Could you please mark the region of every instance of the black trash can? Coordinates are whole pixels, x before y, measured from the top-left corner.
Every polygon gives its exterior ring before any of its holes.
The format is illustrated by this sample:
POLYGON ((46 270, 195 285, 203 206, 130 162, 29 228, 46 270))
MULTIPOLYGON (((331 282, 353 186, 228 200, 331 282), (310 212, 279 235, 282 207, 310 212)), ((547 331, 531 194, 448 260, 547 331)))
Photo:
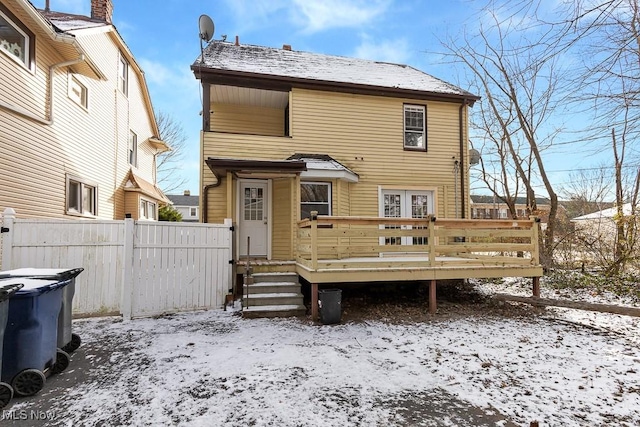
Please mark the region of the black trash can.
MULTIPOLYGON (((9 306, 9 299, 19 290, 24 286, 21 284, 3 285, 0 280, 0 373, 2 370, 3 346, 5 329, 8 318, 9 306)), ((13 388, 8 383, 0 382, 0 409, 4 408, 9 402, 13 396, 13 388)))
POLYGON ((341 319, 341 297, 342 291, 339 289, 325 289, 318 291, 319 295, 318 301, 320 320, 323 324, 332 324, 339 323, 341 319))

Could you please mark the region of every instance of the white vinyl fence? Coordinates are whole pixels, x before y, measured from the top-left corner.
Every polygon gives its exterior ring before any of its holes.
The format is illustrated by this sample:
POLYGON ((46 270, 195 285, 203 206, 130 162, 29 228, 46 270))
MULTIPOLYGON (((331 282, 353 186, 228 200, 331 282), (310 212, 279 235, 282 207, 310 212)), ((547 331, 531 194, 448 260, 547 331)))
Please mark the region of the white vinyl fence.
POLYGON ((224 224, 199 224, 142 221, 73 220, 16 219, 13 209, 5 209, 2 220, 2 270, 30 267, 43 268, 85 268, 77 278, 73 307, 74 315, 95 315, 121 313, 125 319, 152 316, 171 312, 219 308, 223 307, 226 295, 232 287, 232 222, 226 219, 224 224))

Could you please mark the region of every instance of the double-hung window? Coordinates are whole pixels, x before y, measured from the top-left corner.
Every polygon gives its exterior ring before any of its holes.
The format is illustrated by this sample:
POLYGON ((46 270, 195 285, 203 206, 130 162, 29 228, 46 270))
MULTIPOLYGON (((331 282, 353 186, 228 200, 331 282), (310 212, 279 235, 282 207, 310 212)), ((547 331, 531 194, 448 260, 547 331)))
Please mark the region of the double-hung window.
POLYGON ((0 3, 0 50, 14 60, 28 69, 31 69, 34 43, 34 38, 33 34, 29 32, 27 28, 23 25, 8 11, 0 3))
POLYGON ((84 108, 88 108, 88 91, 86 86, 81 82, 77 76, 70 74, 69 77, 68 90, 68 94, 69 98, 84 108))
POLYGON ((128 95, 128 84, 129 64, 127 60, 120 54, 119 58, 118 67, 118 88, 124 95, 128 95))
POLYGON ((311 182, 301 182, 301 219, 309 218, 312 211, 317 211, 319 215, 331 215, 331 183, 311 182))
POLYGON ((145 199, 140 199, 140 212, 139 219, 155 220, 157 219, 156 210, 157 205, 153 202, 145 199))
POLYGON ((137 134, 136 134, 132 131, 130 131, 128 145, 128 160, 131 165, 135 167, 137 167, 137 148, 138 144, 137 139, 137 134))
POLYGON ((199 208, 195 207, 190 207, 189 214, 190 217, 196 217, 198 216, 197 209, 199 208))
POLYGON ((67 196, 67 213, 73 215, 97 216, 97 187, 95 184, 87 182, 73 176, 67 176, 66 182, 67 196))
POLYGON ((426 110, 425 106, 417 105, 404 105, 404 148, 412 150, 421 150, 426 151, 427 147, 426 142, 426 110))

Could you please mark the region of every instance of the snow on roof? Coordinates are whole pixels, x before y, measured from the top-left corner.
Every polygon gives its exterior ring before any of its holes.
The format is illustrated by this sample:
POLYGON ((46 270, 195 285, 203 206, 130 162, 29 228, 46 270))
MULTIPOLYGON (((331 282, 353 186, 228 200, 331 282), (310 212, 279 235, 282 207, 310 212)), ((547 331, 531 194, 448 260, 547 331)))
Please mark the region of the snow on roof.
POLYGON ((349 182, 359 182, 358 174, 328 155, 324 154, 303 154, 297 153, 287 159, 288 160, 302 160, 306 163, 307 171, 303 171, 300 176, 303 178, 336 178, 345 180, 349 182))
MULTIPOLYGON (((572 219, 571 221, 591 220, 598 219, 607 218, 609 219, 614 217, 617 213, 617 207, 616 206, 610 208, 588 214, 577 217, 572 219)), ((623 216, 632 215, 631 203, 627 203, 622 206, 623 216)))
POLYGON ((64 32, 74 30, 99 27, 111 25, 105 21, 84 16, 71 14, 61 12, 38 10, 44 16, 54 25, 60 30, 64 32))
POLYGON ((237 45, 226 42, 214 41, 208 45, 204 51, 204 62, 200 63, 200 56, 193 67, 200 66, 215 70, 225 70, 317 81, 370 86, 464 96, 478 99, 474 95, 455 86, 407 65, 328 55, 251 45, 237 45))

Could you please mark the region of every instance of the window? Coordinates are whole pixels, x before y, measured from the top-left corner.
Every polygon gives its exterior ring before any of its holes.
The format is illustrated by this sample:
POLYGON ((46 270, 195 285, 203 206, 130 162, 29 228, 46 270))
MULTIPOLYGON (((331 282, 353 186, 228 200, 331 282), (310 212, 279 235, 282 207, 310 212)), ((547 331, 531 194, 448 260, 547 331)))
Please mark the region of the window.
POLYGON ((34 41, 33 35, 16 19, 0 5, 0 51, 6 54, 14 60, 29 69, 31 69, 34 41))
POLYGON ((189 216, 192 217, 197 217, 197 207, 190 207, 189 212, 189 216))
POLYGON ((301 182, 301 219, 309 218, 312 211, 317 211, 319 215, 331 215, 331 183, 323 183, 301 182))
POLYGON ((69 74, 68 94, 69 98, 84 108, 88 108, 88 91, 86 86, 81 83, 77 76, 69 74))
POLYGON ((129 65, 127 60, 121 54, 119 58, 118 69, 118 87, 123 94, 128 95, 128 77, 129 65))
POLYGON ((70 176, 67 176, 67 213, 69 214, 93 216, 97 215, 97 186, 94 184, 86 182, 78 178, 70 176))
POLYGON ((404 105, 404 149, 426 150, 425 114, 425 107, 416 105, 404 105))
POLYGON ((145 199, 140 199, 140 212, 139 219, 155 220, 157 219, 156 212, 156 203, 145 199))
POLYGON ((131 165, 137 167, 137 135, 132 131, 130 131, 128 146, 128 160, 131 165))

